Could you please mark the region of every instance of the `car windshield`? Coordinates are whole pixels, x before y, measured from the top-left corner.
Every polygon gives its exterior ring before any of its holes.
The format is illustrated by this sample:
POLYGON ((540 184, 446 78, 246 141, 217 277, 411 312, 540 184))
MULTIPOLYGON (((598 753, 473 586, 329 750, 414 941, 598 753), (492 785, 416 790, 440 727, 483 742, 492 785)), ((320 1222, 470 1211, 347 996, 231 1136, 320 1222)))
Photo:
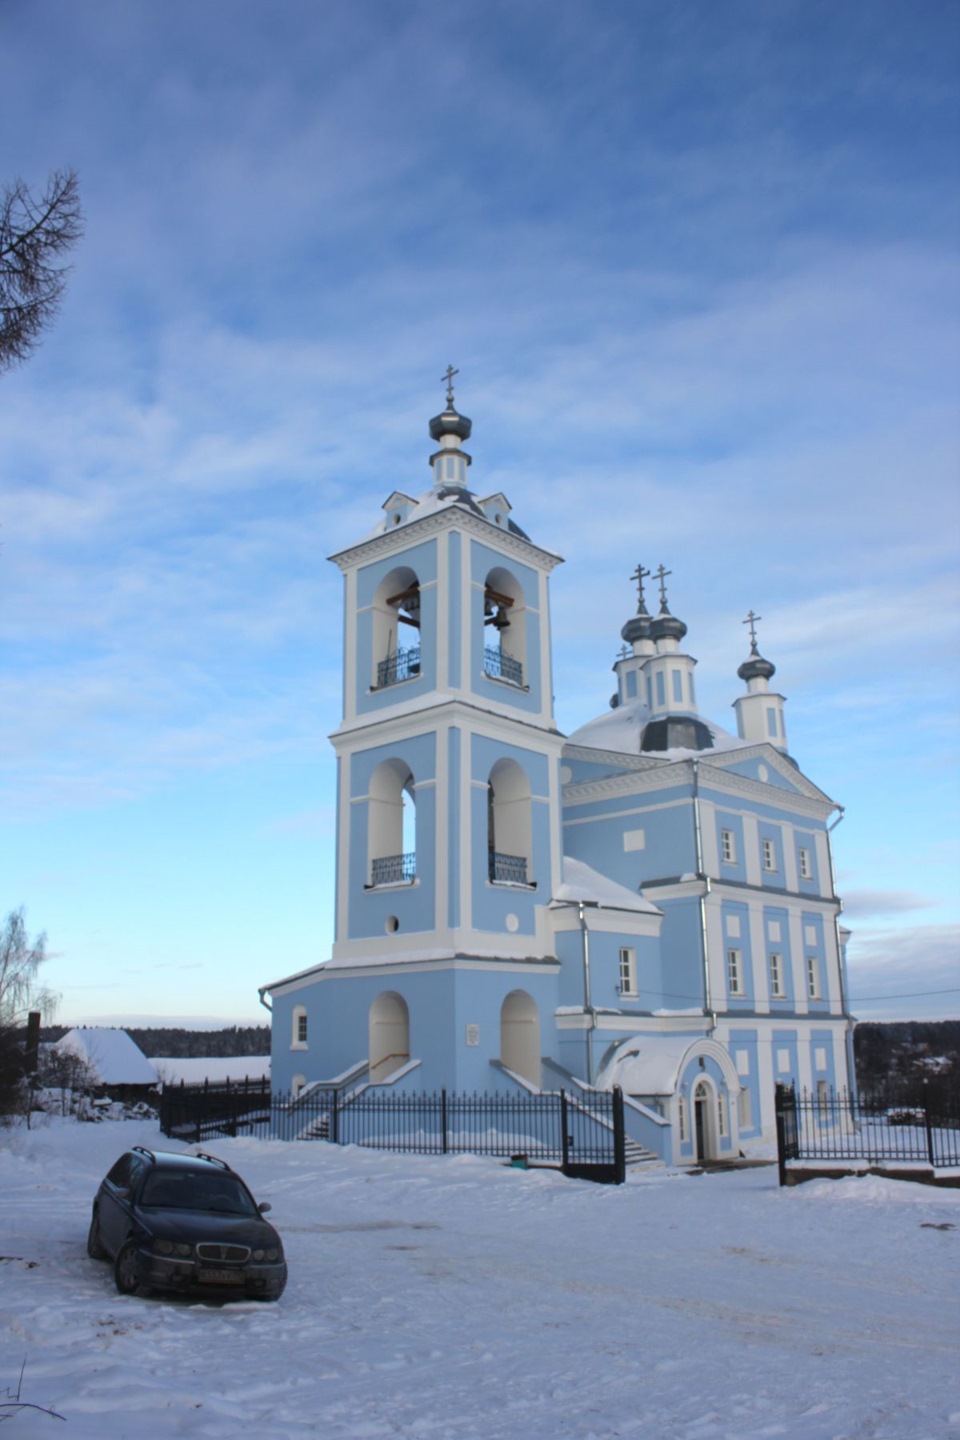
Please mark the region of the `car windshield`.
POLYGON ((258 1213, 249 1194, 236 1177, 230 1175, 189 1171, 168 1171, 147 1175, 139 1203, 146 1207, 215 1212, 252 1216, 258 1213))

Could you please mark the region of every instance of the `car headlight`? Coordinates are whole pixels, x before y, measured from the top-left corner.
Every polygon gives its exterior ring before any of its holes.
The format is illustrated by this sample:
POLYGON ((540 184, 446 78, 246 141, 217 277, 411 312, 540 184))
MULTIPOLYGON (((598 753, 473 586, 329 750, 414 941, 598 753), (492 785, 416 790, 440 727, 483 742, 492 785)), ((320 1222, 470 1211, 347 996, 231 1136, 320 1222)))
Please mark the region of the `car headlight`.
POLYGON ((152 1246, 153 1252, 166 1257, 175 1256, 181 1258, 189 1258, 193 1252, 193 1247, 189 1244, 181 1242, 173 1242, 167 1239, 162 1238, 154 1241, 152 1246))
POLYGON ((278 1247, 273 1247, 265 1249, 254 1249, 252 1252, 252 1257, 254 1261, 261 1262, 265 1260, 269 1262, 277 1262, 281 1257, 281 1253, 278 1247))

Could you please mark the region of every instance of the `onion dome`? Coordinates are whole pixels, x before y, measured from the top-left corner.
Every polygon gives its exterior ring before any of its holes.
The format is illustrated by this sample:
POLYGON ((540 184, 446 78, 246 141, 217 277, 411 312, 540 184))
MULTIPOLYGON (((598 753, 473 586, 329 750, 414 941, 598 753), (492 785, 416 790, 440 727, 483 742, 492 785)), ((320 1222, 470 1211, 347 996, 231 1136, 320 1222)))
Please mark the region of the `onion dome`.
POLYGON ((669 611, 663 610, 651 624, 650 634, 652 639, 656 641, 669 637, 679 641, 687 634, 687 627, 684 622, 671 615, 669 611))
POLYGON ((747 660, 741 664, 737 671, 738 677, 747 682, 757 679, 769 680, 775 673, 775 665, 761 656, 758 649, 756 635, 756 623, 761 617, 751 610, 743 623, 749 625, 751 644, 750 654, 747 660))
POLYGON ((448 401, 447 408, 439 415, 431 419, 429 423, 429 432, 434 442, 440 442, 444 436, 454 436, 463 441, 470 437, 472 429, 472 421, 468 418, 459 414, 452 405, 452 401, 448 401))
POLYGON ((739 678, 747 682, 754 679, 761 678, 768 680, 775 674, 776 667, 773 663, 760 656, 755 644, 751 650, 751 656, 739 666, 737 673, 739 678))
POLYGON ((651 630, 652 622, 651 618, 642 605, 637 614, 626 622, 621 630, 621 638, 628 644, 633 644, 638 641, 651 638, 651 630))

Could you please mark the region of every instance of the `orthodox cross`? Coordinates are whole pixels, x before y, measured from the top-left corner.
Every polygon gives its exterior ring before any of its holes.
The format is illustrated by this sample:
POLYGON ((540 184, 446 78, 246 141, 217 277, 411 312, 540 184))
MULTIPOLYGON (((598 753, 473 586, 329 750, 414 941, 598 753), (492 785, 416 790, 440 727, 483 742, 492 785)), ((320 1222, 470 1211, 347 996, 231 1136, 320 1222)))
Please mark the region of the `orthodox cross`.
POLYGON ((642 563, 638 563, 637 568, 629 578, 637 582, 638 590, 638 614, 644 613, 644 593, 643 580, 649 576, 652 572, 642 566, 642 563))
POLYGON ((756 632, 756 622, 764 617, 755 614, 751 609, 747 616, 741 623, 748 624, 750 628, 751 648, 751 653, 757 653, 756 632))
POLYGON ((658 570, 654 573, 659 583, 661 604, 661 611, 668 614, 667 600, 665 582, 666 577, 673 573, 665 569, 661 561, 658 570))
POLYGON ((629 658, 632 653, 631 649, 625 644, 623 644, 618 653, 618 658, 621 659, 629 658))
POLYGON ((446 400, 448 409, 453 409, 454 396, 453 389, 453 377, 459 374, 459 370, 451 366, 453 365, 448 365, 446 372, 441 378, 441 383, 445 382, 447 387, 446 400))

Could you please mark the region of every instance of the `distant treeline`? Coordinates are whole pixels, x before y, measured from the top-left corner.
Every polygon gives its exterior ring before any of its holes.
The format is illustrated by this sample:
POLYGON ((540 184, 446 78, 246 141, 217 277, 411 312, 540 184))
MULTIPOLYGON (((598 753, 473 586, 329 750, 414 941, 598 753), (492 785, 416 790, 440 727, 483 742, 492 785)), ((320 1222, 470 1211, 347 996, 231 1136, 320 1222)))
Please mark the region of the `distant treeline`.
POLYGON ((854 1031, 854 1051, 858 1087, 864 1095, 887 1094, 892 1102, 915 1106, 927 1105, 941 1115, 960 1118, 960 1020, 933 1021, 859 1022, 854 1031))
MULTIPOLYGON (((270 1026, 263 1026, 229 1027, 219 1030, 195 1030, 178 1027, 123 1027, 148 1059, 158 1056, 175 1058, 225 1056, 264 1056, 270 1054, 270 1026)), ((63 1026, 41 1027, 40 1041, 52 1043, 63 1037, 71 1027, 63 1026)))

